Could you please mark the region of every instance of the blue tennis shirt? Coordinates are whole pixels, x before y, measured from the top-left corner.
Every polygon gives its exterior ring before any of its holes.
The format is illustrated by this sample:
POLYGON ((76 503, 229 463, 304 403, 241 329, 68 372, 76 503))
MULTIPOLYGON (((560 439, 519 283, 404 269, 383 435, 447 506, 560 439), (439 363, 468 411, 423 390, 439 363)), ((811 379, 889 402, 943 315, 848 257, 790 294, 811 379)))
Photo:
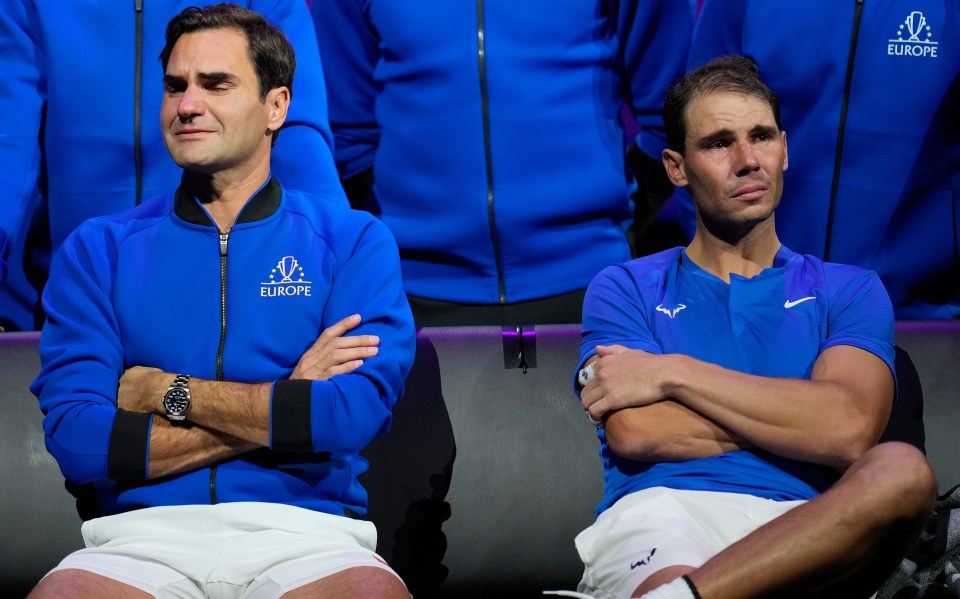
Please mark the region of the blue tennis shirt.
MULTIPOLYGON (((593 279, 585 297, 579 367, 596 352, 595 346, 617 344, 655 354, 680 353, 733 370, 769 377, 809 378, 816 358, 828 347, 851 344, 883 358, 895 377, 893 340, 894 320, 891 302, 876 273, 858 267, 830 263, 780 247, 772 266, 749 279, 733 274, 729 284, 696 265, 680 247, 604 269, 593 279)), ((671 463, 643 463, 621 458, 609 449, 602 427, 598 431, 605 478, 604 498, 597 508, 598 515, 627 493, 657 486, 679 489, 745 493, 776 500, 810 499, 831 485, 838 475, 829 468, 782 458, 761 450, 742 450, 707 458, 671 463)))

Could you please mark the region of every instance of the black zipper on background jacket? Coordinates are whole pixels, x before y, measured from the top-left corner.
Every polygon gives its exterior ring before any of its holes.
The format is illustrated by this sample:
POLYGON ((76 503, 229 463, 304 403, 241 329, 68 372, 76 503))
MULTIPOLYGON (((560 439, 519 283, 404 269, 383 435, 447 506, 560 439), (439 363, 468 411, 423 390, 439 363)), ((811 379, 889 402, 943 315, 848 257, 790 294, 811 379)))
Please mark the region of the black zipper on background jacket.
POLYGON ((856 52, 863 6, 863 0, 855 0, 855 15, 848 56, 837 140, 826 229, 826 235, 823 256, 823 261, 828 261, 830 253, 833 227, 842 159, 845 130, 848 108, 851 91, 856 52))
POLYGON ((134 157, 136 184, 135 195, 135 204, 140 205, 142 197, 142 167, 141 144, 141 107, 142 85, 142 58, 143 0, 134 0, 135 8, 135 60, 134 99, 134 157))
POLYGON ((489 112, 485 56, 484 0, 477 0, 478 63, 484 137, 484 149, 486 165, 487 199, 488 219, 492 244, 497 269, 499 304, 506 304, 505 285, 501 253, 496 224, 494 205, 494 191, 489 112))
MULTIPOLYGON (((223 357, 226 335, 226 311, 227 259, 229 235, 232 229, 228 229, 225 233, 218 230, 219 240, 220 268, 220 336, 216 359, 216 381, 224 381, 223 368, 223 357)), ((209 488, 211 504, 217 504, 216 487, 216 477, 217 467, 215 463, 210 469, 209 488)))

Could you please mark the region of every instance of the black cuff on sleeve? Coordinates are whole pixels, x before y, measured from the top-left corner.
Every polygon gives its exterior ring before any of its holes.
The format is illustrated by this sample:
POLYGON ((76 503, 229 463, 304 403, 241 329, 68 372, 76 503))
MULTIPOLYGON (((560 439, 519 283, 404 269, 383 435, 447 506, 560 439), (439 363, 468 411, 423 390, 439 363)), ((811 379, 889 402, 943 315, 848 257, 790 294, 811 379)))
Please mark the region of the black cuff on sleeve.
POLYGON ((118 408, 114 423, 107 456, 107 473, 109 478, 114 480, 137 481, 147 480, 147 456, 151 415, 146 413, 130 412, 118 408))
POLYGON ((274 383, 271 407, 271 446, 273 450, 296 452, 313 452, 311 417, 311 400, 312 380, 282 380, 274 383))

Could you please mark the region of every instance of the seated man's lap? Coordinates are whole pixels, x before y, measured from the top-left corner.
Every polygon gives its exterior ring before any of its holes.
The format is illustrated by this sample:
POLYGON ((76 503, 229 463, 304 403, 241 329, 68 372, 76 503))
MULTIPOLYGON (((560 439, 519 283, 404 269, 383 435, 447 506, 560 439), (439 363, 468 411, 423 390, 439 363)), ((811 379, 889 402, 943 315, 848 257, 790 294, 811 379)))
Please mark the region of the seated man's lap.
POLYGON ((54 571, 72 568, 93 572, 153 594, 183 597, 275 597, 323 578, 356 567, 377 567, 396 575, 375 552, 376 530, 372 523, 279 504, 253 503, 229 503, 212 506, 179 506, 150 508, 87 521, 82 530, 86 548, 67 556, 54 571))
POLYGON ((798 501, 774 501, 750 495, 701 491, 682 491, 656 487, 628 494, 599 516, 596 522, 577 536, 576 547, 586 568, 578 590, 599 597, 628 597, 647 578, 656 572, 671 566, 699 567, 725 548, 772 520, 804 502, 798 501))

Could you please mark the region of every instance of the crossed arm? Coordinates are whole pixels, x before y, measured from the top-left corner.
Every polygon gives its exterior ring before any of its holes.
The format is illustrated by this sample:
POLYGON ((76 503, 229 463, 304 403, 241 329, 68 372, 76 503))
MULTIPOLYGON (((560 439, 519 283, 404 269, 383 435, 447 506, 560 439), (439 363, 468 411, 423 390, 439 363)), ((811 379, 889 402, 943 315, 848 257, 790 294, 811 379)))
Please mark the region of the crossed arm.
MULTIPOLYGON (((148 475, 150 479, 186 472, 220 462, 257 448, 269 446, 270 401, 272 383, 241 383, 190 378, 191 406, 187 419, 193 426, 176 426, 163 418, 162 397, 176 375, 157 369, 137 366, 127 370, 120 379, 117 398, 118 406, 127 411, 155 414, 150 433, 148 475)), ((378 354, 379 338, 373 335, 344 336, 361 322, 361 315, 352 315, 324 330, 313 345, 301 357, 289 379, 327 380, 335 375, 348 373, 378 354)))
POLYGON ((877 442, 886 423, 894 394, 894 380, 884 361, 869 352, 852 346, 838 345, 824 350, 816 361, 810 379, 773 378, 744 374, 678 354, 656 355, 619 346, 599 346, 592 360, 596 375, 581 391, 582 404, 594 419, 605 419, 605 435, 612 451, 624 458, 645 462, 690 460, 754 446, 787 458, 829 466, 842 471, 877 442))

